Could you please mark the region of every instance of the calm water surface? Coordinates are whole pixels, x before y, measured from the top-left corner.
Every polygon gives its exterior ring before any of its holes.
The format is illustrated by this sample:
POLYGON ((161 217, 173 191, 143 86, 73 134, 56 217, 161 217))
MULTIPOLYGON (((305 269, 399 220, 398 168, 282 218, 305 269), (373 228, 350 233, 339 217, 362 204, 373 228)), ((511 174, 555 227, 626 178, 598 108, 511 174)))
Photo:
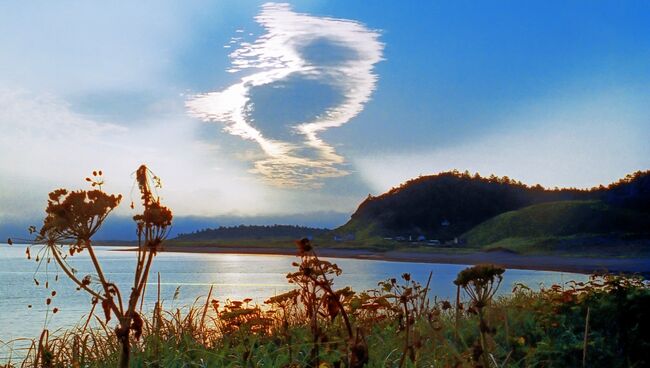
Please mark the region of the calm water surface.
MULTIPOLYGON (((214 285, 213 298, 224 301, 229 298, 235 300, 249 297, 260 304, 268 297, 287 291, 292 287, 286 282, 286 274, 295 268, 290 264, 298 259, 292 256, 161 253, 154 261, 145 299, 145 309, 151 310, 156 299, 157 273, 161 274, 161 296, 167 309, 190 305, 198 298, 207 295, 210 285, 214 285)), ((20 337, 37 337, 44 326, 52 330, 73 326, 81 320, 82 316, 90 311, 90 298, 84 291, 78 291, 61 271, 59 281, 55 282, 57 270, 53 260, 50 264, 42 262, 37 273, 37 264, 34 260, 39 248, 32 247, 32 260, 27 260, 25 254, 26 246, 0 244, 0 342, 20 337), (46 299, 54 289, 58 293, 48 308, 59 308, 57 315, 47 314, 46 299), (45 281, 49 279, 49 290, 44 287, 45 281), (38 279, 41 285, 35 286, 34 278, 38 279)), ((455 287, 452 283, 458 272, 467 266, 461 265, 415 263, 344 259, 331 259, 342 268, 343 273, 336 281, 337 287, 350 286, 357 291, 375 288, 378 281, 408 272, 417 280, 424 283, 432 271, 432 295, 445 299, 454 299, 455 287)), ((135 260, 135 253, 108 247, 100 247, 97 252, 108 278, 117 283, 124 294, 130 289, 135 260)), ((521 282, 533 287, 576 280, 587 280, 585 275, 567 273, 519 270, 507 270, 499 293, 509 293, 514 283, 521 282)), ((81 276, 92 272, 92 267, 87 255, 83 253, 69 259, 81 276)))

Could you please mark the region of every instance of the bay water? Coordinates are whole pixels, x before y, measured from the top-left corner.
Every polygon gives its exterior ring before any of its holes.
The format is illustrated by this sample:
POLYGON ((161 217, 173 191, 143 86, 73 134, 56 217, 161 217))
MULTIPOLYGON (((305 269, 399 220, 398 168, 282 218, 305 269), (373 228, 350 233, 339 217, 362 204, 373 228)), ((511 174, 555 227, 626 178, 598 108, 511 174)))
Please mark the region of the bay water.
MULTIPOLYGON (((212 298, 220 300, 222 305, 227 299, 234 300, 252 298, 254 303, 262 303, 268 298, 292 289, 292 285, 287 283, 286 274, 295 270, 291 263, 299 260, 296 256, 180 253, 160 253, 155 258, 147 286, 144 309, 151 311, 157 299, 157 275, 160 274, 160 295, 166 309, 186 307, 196 302, 203 304, 211 285, 214 285, 212 298)), ((52 331, 68 328, 82 322, 91 309, 91 297, 83 291, 77 291, 75 286, 62 271, 58 270, 53 260, 49 263, 45 260, 42 247, 31 246, 31 261, 26 258, 27 245, 15 245, 0 244, 0 356, 2 352, 2 344, 17 338, 37 338, 44 327, 52 331), (45 302, 48 298, 52 298, 50 306, 45 302), (57 314, 52 313, 53 308, 58 308, 57 314), (56 291, 56 297, 51 297, 52 291, 56 291)), ((439 300, 454 300, 456 291, 453 281, 459 272, 469 265, 418 263, 336 258, 329 260, 339 265, 344 273, 334 281, 337 287, 351 286, 356 292, 376 288, 379 281, 409 273, 417 280, 424 284, 432 271, 431 294, 439 300)), ((96 247, 98 256, 108 279, 116 283, 126 298, 132 284, 136 253, 115 247, 96 247)), ((585 281, 588 276, 580 274, 512 269, 505 272, 499 294, 511 293, 514 283, 523 283, 535 290, 543 285, 561 284, 570 280, 585 281)), ((80 275, 92 274, 93 268, 86 251, 67 259, 80 275)))

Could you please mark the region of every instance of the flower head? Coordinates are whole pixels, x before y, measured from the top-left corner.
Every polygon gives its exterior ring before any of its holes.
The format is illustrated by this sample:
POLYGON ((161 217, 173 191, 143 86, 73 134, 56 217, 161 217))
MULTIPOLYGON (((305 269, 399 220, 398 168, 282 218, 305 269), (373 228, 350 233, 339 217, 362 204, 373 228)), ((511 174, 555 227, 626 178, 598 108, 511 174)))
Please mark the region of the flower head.
POLYGON ((82 190, 69 192, 65 189, 57 189, 49 194, 48 204, 43 225, 39 232, 39 238, 44 239, 53 239, 87 241, 94 235, 110 212, 119 205, 122 195, 110 195, 100 190, 86 191, 82 190))
POLYGON ((303 238, 295 241, 296 244, 300 255, 304 255, 308 253, 313 249, 309 239, 307 238, 303 238))

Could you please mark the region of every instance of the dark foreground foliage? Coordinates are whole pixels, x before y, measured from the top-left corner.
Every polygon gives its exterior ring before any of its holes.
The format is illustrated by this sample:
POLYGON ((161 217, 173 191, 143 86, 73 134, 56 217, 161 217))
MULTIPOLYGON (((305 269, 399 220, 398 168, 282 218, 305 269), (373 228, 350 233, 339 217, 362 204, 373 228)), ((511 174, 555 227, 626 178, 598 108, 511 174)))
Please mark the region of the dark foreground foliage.
MULTIPOLYGON (((287 278, 299 288, 266 300, 265 305, 252 305, 250 300, 220 302, 208 296, 205 301, 183 310, 158 309, 145 318, 141 340, 132 342, 130 366, 187 367, 340 367, 348 366, 391 367, 644 367, 650 366, 650 288, 640 279, 616 276, 594 276, 586 283, 572 282, 535 291, 518 284, 511 295, 493 299, 491 294, 498 285, 502 271, 494 267, 478 266, 459 273, 458 287, 473 288, 475 296, 461 303, 428 298, 428 286, 411 279, 409 274, 380 282, 377 289, 357 293, 349 289, 333 290, 331 280, 342 271, 336 265, 320 260, 303 247, 302 260, 287 278)), ((46 337, 35 343, 22 366, 31 366, 39 354, 43 367, 115 367, 120 359, 120 345, 111 329, 101 317, 92 317, 97 323, 95 328, 79 327, 54 337, 46 337)))

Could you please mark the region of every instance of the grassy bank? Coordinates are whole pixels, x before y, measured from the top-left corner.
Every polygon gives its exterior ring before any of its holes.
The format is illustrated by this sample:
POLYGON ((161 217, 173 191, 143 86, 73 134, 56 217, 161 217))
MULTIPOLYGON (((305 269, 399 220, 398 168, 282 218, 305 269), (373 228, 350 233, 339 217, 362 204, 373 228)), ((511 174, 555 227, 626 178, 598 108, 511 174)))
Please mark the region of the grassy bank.
MULTIPOLYGON (((376 290, 357 292, 348 289, 327 291, 327 283, 342 271, 334 265, 308 256, 287 279, 297 286, 297 290, 271 298, 263 305, 252 305, 249 300, 217 301, 209 294, 188 308, 167 310, 160 301, 152 313, 143 316, 142 326, 136 329, 131 351, 131 366, 186 367, 334 367, 338 366, 403 367, 641 367, 650 364, 645 353, 650 346, 650 289, 637 279, 610 276, 593 278, 589 283, 554 286, 538 291, 532 291, 522 284, 509 296, 494 299, 477 296, 475 291, 489 286, 495 291, 499 284, 498 268, 475 268, 457 279, 464 302, 430 299, 427 287, 437 280, 411 280, 409 274, 380 282, 376 290), (332 295, 336 295, 341 304, 333 301, 332 295)), ((33 343, 24 362, 7 362, 7 366, 82 367, 115 367, 119 361, 120 346, 112 327, 113 321, 107 321, 99 305, 94 305, 88 321, 71 330, 51 336, 46 333, 33 343)))

